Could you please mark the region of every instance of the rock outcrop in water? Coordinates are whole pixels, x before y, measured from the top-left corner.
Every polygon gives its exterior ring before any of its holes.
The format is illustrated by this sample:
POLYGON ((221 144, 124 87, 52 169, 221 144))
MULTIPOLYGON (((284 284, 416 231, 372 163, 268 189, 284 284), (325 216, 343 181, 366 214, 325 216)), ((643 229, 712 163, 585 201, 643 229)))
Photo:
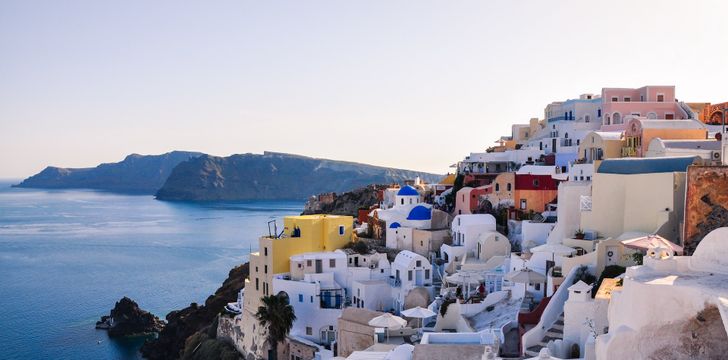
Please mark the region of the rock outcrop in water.
MULTIPOLYGON (((249 267, 247 263, 232 269, 229 273, 228 277, 217 291, 206 300, 204 306, 200 306, 195 303, 184 309, 170 312, 166 317, 167 324, 156 339, 149 340, 141 347, 141 353, 145 358, 154 360, 169 359, 177 359, 182 356, 188 338, 200 332, 205 332, 209 329, 216 328, 211 326, 227 303, 236 301, 238 293, 244 286, 244 279, 249 275, 249 267)), ((201 342, 209 339, 201 335, 197 335, 205 339, 194 339, 201 342)), ((211 342, 205 346, 212 346, 211 342)))
POLYGON ((127 297, 124 297, 116 303, 109 316, 103 316, 99 322, 95 326, 100 329, 107 329, 110 337, 118 337, 142 335, 160 332, 164 326, 164 322, 152 314, 139 308, 138 304, 127 297))
POLYGON ((179 163, 203 155, 196 152, 175 151, 164 154, 158 155, 144 155, 134 154, 128 155, 122 162, 102 164, 94 168, 62 168, 49 166, 41 172, 26 179, 21 183, 13 186, 27 188, 48 188, 52 189, 81 188, 103 190, 127 193, 154 194, 164 183, 172 171, 179 163))
POLYGON ((402 183, 406 180, 418 177, 429 182, 439 181, 440 175, 347 162, 313 158, 288 154, 266 152, 262 155, 256 154, 233 155, 228 157, 219 157, 204 155, 179 164, 172 172, 162 188, 156 193, 159 200, 185 200, 200 201, 273 199, 303 200, 314 194, 329 192, 343 192, 371 184, 381 184, 402 183))

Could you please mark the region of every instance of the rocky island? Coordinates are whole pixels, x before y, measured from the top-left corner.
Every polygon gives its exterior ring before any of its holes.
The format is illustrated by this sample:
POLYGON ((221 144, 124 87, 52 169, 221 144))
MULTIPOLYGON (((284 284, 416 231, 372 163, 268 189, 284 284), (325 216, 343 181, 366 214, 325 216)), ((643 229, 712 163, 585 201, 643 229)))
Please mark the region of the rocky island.
POLYGON ((61 189, 78 188, 93 189, 126 193, 153 194, 162 186, 173 169, 180 163, 202 155, 202 153, 182 151, 174 151, 159 155, 145 155, 133 154, 129 155, 122 161, 114 163, 105 163, 93 168, 66 168, 49 166, 39 173, 26 179, 13 187, 30 188, 40 188, 61 189))
POLYGON ((108 330, 109 337, 122 337, 129 336, 146 335, 160 332, 164 327, 164 322, 152 314, 139 308, 138 304, 134 301, 127 297, 122 297, 115 305, 108 316, 102 316, 100 320, 96 324, 96 328, 108 330))

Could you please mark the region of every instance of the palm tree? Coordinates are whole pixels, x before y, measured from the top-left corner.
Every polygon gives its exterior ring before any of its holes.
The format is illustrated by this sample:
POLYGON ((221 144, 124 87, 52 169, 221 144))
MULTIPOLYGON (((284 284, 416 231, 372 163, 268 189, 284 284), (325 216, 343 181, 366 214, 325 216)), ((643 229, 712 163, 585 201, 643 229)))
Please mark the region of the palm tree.
POLYGON ((277 359, 277 345, 284 340, 290 331, 296 318, 293 307, 289 303, 288 295, 283 292, 276 295, 265 296, 261 298, 263 305, 259 306, 257 311, 256 316, 261 326, 267 326, 268 332, 268 339, 272 347, 272 354, 271 359, 277 359))

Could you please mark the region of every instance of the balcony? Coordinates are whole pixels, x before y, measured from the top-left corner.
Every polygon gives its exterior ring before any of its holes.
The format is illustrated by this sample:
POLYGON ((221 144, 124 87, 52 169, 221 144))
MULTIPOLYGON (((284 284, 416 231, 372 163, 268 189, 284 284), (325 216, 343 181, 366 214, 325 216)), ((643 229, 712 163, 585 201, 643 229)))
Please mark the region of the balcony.
POLYGON ((635 157, 636 155, 636 148, 632 147, 624 147, 621 149, 621 153, 622 157, 635 157))
POLYGON ((401 280, 398 278, 393 277, 395 276, 390 276, 388 280, 389 285, 392 287, 400 287, 401 285, 401 280))

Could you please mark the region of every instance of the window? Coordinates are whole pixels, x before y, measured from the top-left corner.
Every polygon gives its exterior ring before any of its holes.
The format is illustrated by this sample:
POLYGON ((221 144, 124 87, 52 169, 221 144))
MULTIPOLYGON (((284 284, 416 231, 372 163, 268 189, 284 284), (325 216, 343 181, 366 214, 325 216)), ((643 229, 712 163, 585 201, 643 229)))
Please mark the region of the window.
POLYGON ((329 267, 331 268, 335 268, 336 266, 336 259, 330 259, 329 263, 329 267))
POLYGON ((577 146, 580 145, 580 138, 579 140, 578 138, 576 142, 577 146))
POLYGON ((674 114, 670 113, 666 113, 665 115, 665 119, 671 120, 674 119, 674 114))
POLYGON ((598 109, 597 112, 597 116, 600 117, 602 116, 601 111, 601 109, 598 109))
POLYGON ((621 118, 621 114, 617 112, 616 111, 613 115, 613 124, 620 124, 622 123, 621 118))
POLYGON ((303 301, 303 294, 298 294, 298 299, 301 304, 303 301))
POLYGON ((266 246, 264 249, 264 256, 268 256, 268 250, 266 246))
POLYGON ((536 291, 540 291, 540 283, 536 283, 535 286, 534 285, 536 291))
POLYGON ((539 187, 540 183, 539 185, 539 181, 538 179, 534 179, 533 182, 533 186, 535 187, 539 187))
POLYGON ((409 270, 408 273, 408 281, 412 281, 413 277, 412 270, 409 270))
POLYGON ((611 100, 613 102, 618 102, 618 97, 612 97, 611 100))
POLYGON ((344 235, 345 231, 345 227, 344 225, 340 225, 339 228, 339 235, 344 235))
POLYGON ((642 95, 640 95, 640 101, 643 102, 644 100, 644 96, 642 95))
POLYGON ((495 186, 495 190, 496 192, 500 191, 500 188, 498 183, 496 183, 495 186))
POLYGON ((259 291, 259 278, 255 278, 256 290, 257 291, 259 291))
POLYGON ((264 273, 267 274, 268 272, 268 267, 266 264, 264 267, 264 273))
POLYGON ((401 205, 404 205, 404 199, 401 199, 401 205))
POLYGON ((349 260, 349 264, 352 264, 353 258, 350 257, 348 260, 349 260))
POLYGON ((626 102, 630 102, 631 100, 631 98, 629 97, 624 97, 623 101, 626 102))
POLYGON ((657 94, 657 102, 664 102, 664 94, 657 94))
POLYGON ((421 260, 417 260, 416 263, 416 267, 420 267, 422 266, 421 264, 421 260))
POLYGON ((312 335, 312 328, 310 327, 306 327, 306 335, 312 335))
POLYGON ((314 301, 314 297, 312 296, 310 296, 310 302, 313 303, 314 301))
POLYGON ((589 123, 590 121, 590 117, 587 113, 584 118, 586 123, 589 123))
POLYGON ((425 279, 428 280, 429 280, 430 276, 430 271, 431 270, 427 269, 425 271, 425 279))
POLYGON ((306 265, 307 267, 311 267, 312 265, 312 259, 311 261, 310 259, 306 261, 306 265))
POLYGON ((506 187, 507 189, 507 191, 511 191, 512 187, 511 183, 507 183, 506 187))
POLYGON ((586 176, 586 180, 589 181, 591 180, 591 177, 590 176, 586 176))
POLYGON ((259 269, 257 265, 255 268, 255 271, 256 273, 259 272, 259 269))
POLYGON ((525 210, 527 207, 527 200, 525 199, 521 199, 520 204, 520 206, 521 210, 525 210))

